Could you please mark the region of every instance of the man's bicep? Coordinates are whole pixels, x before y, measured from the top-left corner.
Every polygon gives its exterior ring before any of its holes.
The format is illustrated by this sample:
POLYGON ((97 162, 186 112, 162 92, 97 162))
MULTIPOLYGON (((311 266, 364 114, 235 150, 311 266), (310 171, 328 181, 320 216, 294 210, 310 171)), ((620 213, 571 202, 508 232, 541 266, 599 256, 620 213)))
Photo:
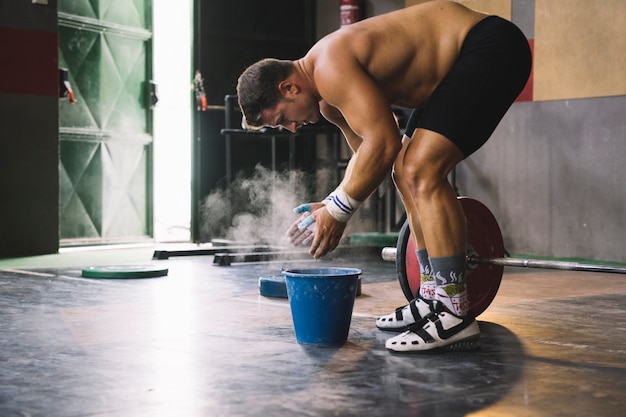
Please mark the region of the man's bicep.
POLYGON ((390 136, 395 137, 399 132, 392 114, 391 107, 381 89, 370 76, 360 69, 350 72, 349 83, 344 82, 333 89, 330 102, 339 109, 346 124, 354 134, 362 140, 389 140, 390 136))
POLYGON ((347 122, 339 109, 327 103, 323 102, 320 105, 320 109, 324 117, 339 128, 343 134, 349 146, 353 152, 356 152, 362 142, 362 138, 356 134, 347 122))

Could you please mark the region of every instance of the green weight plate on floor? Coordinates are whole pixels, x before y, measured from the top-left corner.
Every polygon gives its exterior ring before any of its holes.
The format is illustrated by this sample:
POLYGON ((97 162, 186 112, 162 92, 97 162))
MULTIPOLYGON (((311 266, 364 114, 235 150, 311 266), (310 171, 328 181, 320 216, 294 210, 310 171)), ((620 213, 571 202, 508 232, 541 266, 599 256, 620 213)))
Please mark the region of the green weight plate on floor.
POLYGON ((107 266, 99 266, 89 267, 82 269, 82 276, 88 278, 106 278, 127 279, 162 277, 168 274, 168 268, 152 265, 109 265, 107 266))

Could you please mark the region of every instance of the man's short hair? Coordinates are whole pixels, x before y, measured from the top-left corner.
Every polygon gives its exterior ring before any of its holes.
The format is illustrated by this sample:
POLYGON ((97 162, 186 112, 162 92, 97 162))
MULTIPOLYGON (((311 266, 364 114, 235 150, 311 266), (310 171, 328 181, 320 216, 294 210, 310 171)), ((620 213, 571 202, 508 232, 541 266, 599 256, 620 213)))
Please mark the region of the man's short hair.
POLYGON ((272 58, 267 58, 257 62, 246 69, 239 77, 237 87, 238 102, 244 117, 244 126, 259 127, 263 125, 261 118, 262 110, 275 107, 282 97, 278 87, 279 83, 283 81, 291 75, 294 70, 294 66, 292 61, 274 59, 272 58))

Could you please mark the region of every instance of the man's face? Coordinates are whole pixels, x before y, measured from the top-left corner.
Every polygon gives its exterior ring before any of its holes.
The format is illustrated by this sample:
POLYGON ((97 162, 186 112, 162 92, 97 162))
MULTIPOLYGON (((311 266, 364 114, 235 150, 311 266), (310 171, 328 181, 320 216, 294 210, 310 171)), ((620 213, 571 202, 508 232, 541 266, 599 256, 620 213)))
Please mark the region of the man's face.
POLYGON ((305 94, 299 94, 289 98, 283 98, 274 108, 262 110, 262 119, 265 125, 273 127, 281 126, 286 129, 292 132, 296 132, 298 128, 307 124, 316 123, 320 118, 319 104, 315 99, 305 94))

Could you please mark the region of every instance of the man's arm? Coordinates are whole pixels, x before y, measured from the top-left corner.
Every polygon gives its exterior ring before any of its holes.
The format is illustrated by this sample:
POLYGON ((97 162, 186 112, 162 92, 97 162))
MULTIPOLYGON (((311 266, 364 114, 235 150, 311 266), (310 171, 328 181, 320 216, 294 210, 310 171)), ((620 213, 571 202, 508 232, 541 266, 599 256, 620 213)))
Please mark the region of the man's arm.
MULTIPOLYGON (((376 189, 389 173, 392 165, 401 148, 400 132, 393 117, 389 104, 378 87, 356 62, 350 58, 346 60, 325 60, 329 65, 325 66, 319 61, 323 70, 316 78, 316 83, 325 102, 321 108, 327 118, 341 129, 348 143, 355 153, 351 159, 340 187, 335 191, 345 199, 362 202, 376 189)), ((331 214, 331 208, 329 203, 325 209, 316 210, 312 215, 317 223, 317 229, 309 252, 316 258, 323 256, 334 249, 338 244, 345 229, 347 219, 344 214, 331 214)))
POLYGON ((400 133, 394 118, 389 104, 378 87, 356 62, 348 58, 345 62, 338 63, 334 58, 333 65, 323 66, 323 72, 315 79, 325 101, 320 108, 327 119, 340 128, 351 148, 355 153, 351 160, 341 185, 348 195, 358 201, 364 201, 379 185, 389 173, 392 165, 401 147, 400 133))
POLYGON ((323 101, 320 104, 320 110, 324 118, 338 127, 344 136, 352 152, 356 152, 361 144, 362 140, 350 127, 343 116, 339 109, 323 101))
POLYGON ((350 178, 354 157, 353 159, 354 154, 358 149, 361 144, 362 140, 350 127, 341 113, 336 107, 331 106, 324 102, 320 103, 320 109, 323 116, 330 122, 337 126, 342 133, 353 154, 349 160, 345 171, 344 178, 339 186, 343 185, 346 178, 350 178))

